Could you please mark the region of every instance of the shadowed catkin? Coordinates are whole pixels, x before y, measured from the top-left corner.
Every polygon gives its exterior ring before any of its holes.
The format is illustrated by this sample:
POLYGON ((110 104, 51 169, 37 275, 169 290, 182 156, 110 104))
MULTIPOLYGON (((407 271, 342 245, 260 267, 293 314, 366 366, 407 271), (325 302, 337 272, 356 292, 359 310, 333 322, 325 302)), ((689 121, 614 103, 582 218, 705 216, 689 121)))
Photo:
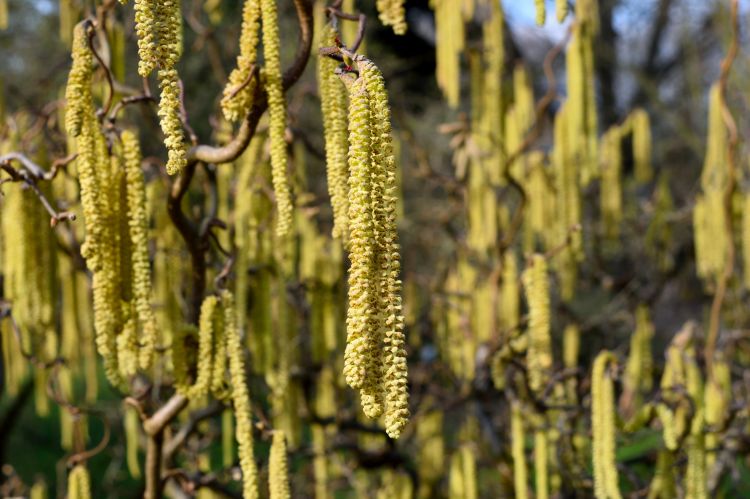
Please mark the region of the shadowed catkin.
POLYGON ((380 20, 384 25, 392 27, 395 34, 400 35, 406 34, 407 26, 405 18, 404 0, 377 0, 376 4, 380 20))
POLYGON ((156 321, 151 305, 152 292, 150 262, 148 243, 149 220, 146 208, 146 198, 145 183, 141 166, 141 154, 139 142, 135 134, 129 131, 124 131, 122 135, 127 201, 127 216, 131 248, 131 275, 132 297, 138 323, 141 327, 141 333, 139 337, 139 367, 146 370, 151 366, 156 344, 156 321))
POLYGON ((620 234, 620 226, 623 215, 623 202, 621 177, 622 163, 621 144, 622 132, 620 127, 614 126, 607 131, 602 138, 602 146, 600 151, 601 184, 600 197, 600 205, 602 220, 602 227, 605 238, 611 241, 617 241, 620 234))
POLYGON ((537 429, 534 433, 534 460, 535 496, 536 499, 549 499, 549 493, 548 440, 546 429, 537 429))
POLYGON ((140 423, 138 413, 134 407, 127 405, 125 408, 124 423, 124 427, 126 447, 126 461, 129 473, 132 478, 137 479, 141 477, 140 467, 138 457, 138 449, 139 431, 140 423))
POLYGON ((288 235, 292 227, 293 210, 290 184, 287 171, 287 147, 285 138, 286 122, 286 106, 284 94, 280 56, 280 44, 277 9, 275 0, 260 0, 261 14, 263 29, 263 42, 265 61, 265 66, 262 72, 268 97, 268 104, 270 120, 269 127, 269 134, 271 146, 271 157, 272 179, 278 214, 276 222, 276 231, 279 238, 288 235))
POLYGON ((594 476, 594 491, 597 499, 617 499, 621 497, 618 485, 618 476, 615 458, 615 421, 614 386, 609 367, 616 367, 616 358, 611 352, 603 351, 595 359, 591 377, 591 410, 593 442, 592 447, 592 453, 594 476))
POLYGON ((514 401, 511 406, 511 428, 512 450, 513 465, 514 485, 514 491, 516 499, 525 499, 529 496, 527 487, 528 475, 525 452, 525 434, 523 424, 523 419, 522 408, 520 402, 514 401))
POLYGON ((638 108, 631 113, 629 117, 630 126, 632 131, 632 143, 634 163, 634 171, 635 180, 640 183, 648 183, 653 177, 653 170, 651 162, 652 146, 651 127, 648 113, 643 108, 638 108))
POLYGON ((651 343, 654 333, 654 329, 650 320, 648 306, 640 305, 636 311, 636 328, 630 340, 630 350, 623 377, 623 391, 620 401, 620 407, 626 415, 630 414, 640 406, 643 394, 651 390, 652 386, 652 367, 653 361, 652 356, 651 343))
POLYGON ((269 464, 269 483, 270 499, 288 499, 291 497, 288 474, 286 441, 284 432, 280 430, 274 430, 273 435, 270 453, 269 464))
MULTIPOLYGON (((173 362, 176 371, 181 372, 176 377, 175 385, 178 392, 192 399, 203 397, 208 393, 211 386, 211 377, 213 364, 216 332, 214 326, 215 315, 218 311, 219 299, 215 296, 209 295, 204 300, 201 306, 199 321, 198 343, 198 350, 196 356, 196 369, 194 381, 192 385, 187 384, 187 367, 183 365, 186 361, 183 348, 173 349, 173 362)), ((182 338, 177 341, 184 341, 182 338)))
POLYGON ((550 307, 549 284, 547 272, 547 262, 544 255, 536 254, 532 257, 530 265, 524 272, 522 278, 529 310, 528 336, 529 340, 526 359, 530 388, 537 392, 543 390, 546 386, 553 363, 551 346, 550 329, 550 307))
MULTIPOLYGON (((320 55, 318 59, 318 80, 324 129, 328 190, 330 197, 334 220, 333 233, 333 238, 341 238, 344 243, 348 244, 348 208, 347 163, 348 139, 346 110, 347 106, 347 90, 334 72, 338 64, 334 59, 320 55)), ((327 23, 321 36, 321 46, 325 47, 335 45, 336 30, 327 23)))
POLYGON ((224 116, 229 122, 235 122, 241 119, 249 112, 257 84, 257 80, 251 75, 257 60, 257 53, 259 41, 259 36, 261 9, 259 0, 245 0, 244 6, 240 39, 239 43, 240 51, 236 63, 236 68, 231 72, 221 100, 221 105, 224 116), (248 81, 249 77, 254 79, 248 81))
POLYGON ((235 433, 239 448, 238 452, 243 478, 243 499, 254 499, 258 498, 257 475, 257 469, 253 452, 252 415, 245 371, 244 351, 236 321, 234 298, 231 292, 224 290, 221 295, 228 355, 232 394, 232 399, 236 420, 235 433))
POLYGON ((67 499, 91 499, 91 487, 90 476, 88 471, 84 464, 77 464, 70 472, 68 476, 68 490, 67 499))

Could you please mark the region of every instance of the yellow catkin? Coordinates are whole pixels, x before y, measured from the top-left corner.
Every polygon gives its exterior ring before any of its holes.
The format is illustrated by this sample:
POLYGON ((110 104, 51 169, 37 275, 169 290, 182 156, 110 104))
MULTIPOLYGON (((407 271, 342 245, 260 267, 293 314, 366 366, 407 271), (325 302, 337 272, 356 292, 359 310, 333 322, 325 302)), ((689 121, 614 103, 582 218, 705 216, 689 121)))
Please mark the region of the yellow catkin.
POLYGON ((609 369, 611 365, 615 366, 616 360, 612 352, 604 351, 595 358, 592 374, 591 388, 592 422, 592 432, 593 436, 592 453, 594 476, 594 491, 597 499, 617 499, 621 497, 618 484, 618 476, 615 459, 615 423, 614 386, 609 369))
POLYGON ((90 476, 88 471, 84 464, 77 464, 70 472, 68 476, 68 499, 91 499, 91 487, 90 476))
MULTIPOLYGON (((348 142, 346 111, 346 89, 334 72, 338 63, 330 57, 318 56, 318 80, 324 129, 328 187, 334 217, 333 236, 340 238, 346 243, 348 239, 348 212, 347 160, 348 142)), ((324 29, 321 39, 321 46, 332 46, 335 42, 336 32, 329 23, 324 29)))
POLYGON ((233 122, 240 120, 249 112, 257 83, 255 78, 248 82, 257 59, 257 53, 259 41, 259 33, 261 10, 259 0, 246 0, 244 4, 240 41, 240 52, 237 58, 236 67, 231 73, 223 95, 221 103, 223 114, 228 121, 233 122))
POLYGON ((396 223, 397 192, 396 166, 392 144, 389 103, 382 74, 372 62, 363 58, 358 62, 361 78, 364 78, 370 101, 371 123, 373 127, 371 154, 373 173, 372 185, 374 226, 377 261, 376 265, 379 273, 379 315, 383 321, 384 332, 383 339, 385 353, 383 357, 384 381, 386 396, 386 431, 391 438, 398 438, 409 417, 407 377, 407 366, 401 293, 402 284, 400 278, 400 252, 396 223))
POLYGON ((693 215, 697 272, 700 277, 707 280, 716 279, 723 271, 727 263, 727 248, 731 241, 726 229, 725 191, 729 178, 727 155, 728 147, 728 138, 727 129, 722 116, 721 87, 714 83, 709 94, 709 113, 707 146, 701 178, 702 195, 697 196, 693 215))
POLYGON ((140 423, 137 410, 129 405, 125 409, 124 422, 124 426, 126 449, 126 461, 129 472, 132 478, 137 479, 141 477, 140 465, 138 459, 139 433, 140 423))
POLYGON ((556 15, 558 22, 562 23, 568 15, 568 0, 555 0, 556 11, 556 15))
POLYGON ((274 430, 269 461, 269 487, 271 499, 288 499, 291 497, 288 474, 286 442, 284 432, 280 430, 274 430))
MULTIPOLYGON (((199 322, 199 343, 196 357, 197 363, 194 383, 188 386, 178 381, 175 386, 179 392, 192 399, 203 397, 209 392, 211 385, 211 378, 213 363, 215 342, 213 337, 216 333, 214 325, 215 315, 218 309, 219 302, 217 296, 206 296, 201 306, 199 322)), ((177 370, 177 365, 185 362, 184 355, 180 349, 176 349, 173 361, 177 370)))
POLYGON ((690 434, 687 440, 687 456, 688 460, 684 479, 685 497, 692 499, 704 499, 708 498, 706 459, 705 438, 705 434, 703 430, 703 409, 698 409, 692 420, 690 434))
POLYGON ((402 35, 406 32, 407 28, 405 17, 404 0, 377 0, 376 4, 380 20, 384 25, 392 27, 395 34, 402 35))
POLYGON ((523 422, 524 418, 520 402, 514 401, 511 406, 511 430, 512 448, 514 487, 515 497, 519 499, 526 499, 528 496, 527 481, 528 483, 528 475, 525 451, 525 435, 523 422))
MULTIPOLYGON (((577 324, 568 324, 565 328, 563 334, 563 364, 565 368, 572 369, 578 367, 578 359, 580 350, 581 336, 580 330, 577 324)), ((573 404, 577 404, 577 380, 574 378, 570 378, 565 381, 565 390, 568 403, 573 404)))
POLYGON ((520 291, 518 271, 518 266, 515 254, 512 250, 507 250, 502 259, 502 280, 499 291, 500 295, 498 317, 498 324, 503 331, 510 330, 518 326, 520 319, 520 291))
POLYGON ((537 429, 534 433, 534 470, 536 499, 548 499, 549 495, 549 485, 548 481, 549 477, 548 462, 548 443, 547 432, 543 429, 537 429))
POLYGON ((347 313, 347 343, 345 354, 344 374, 347 384, 353 388, 358 389, 364 385, 368 375, 377 373, 367 373, 368 357, 368 337, 377 333, 376 329, 375 257, 371 243, 374 237, 372 214, 370 208, 371 187, 370 168, 371 137, 369 133, 371 125, 370 118, 370 103, 364 79, 355 79, 349 74, 342 76, 342 80, 347 84, 350 96, 349 113, 349 197, 350 258, 351 262, 349 274, 349 305, 347 313))
POLYGON ((287 147, 285 139, 286 121, 286 106, 284 94, 280 56, 280 44, 276 0, 260 0, 263 31, 263 42, 265 61, 264 75, 270 116, 269 133, 271 145, 271 161, 273 186, 277 204, 276 232, 280 238, 290 233, 293 215, 291 189, 287 171, 287 147))
POLYGON ((652 146, 651 128, 649 116, 645 110, 638 108, 632 112, 629 118, 630 124, 632 131, 632 142, 634 163, 635 177, 636 181, 640 183, 648 183, 653 177, 653 170, 651 162, 652 146))
POLYGON ((234 459, 234 442, 233 438, 234 432, 234 421, 232 411, 229 409, 225 409, 222 413, 221 425, 222 453, 222 463, 225 468, 232 466, 234 459))
POLYGON ((253 442, 251 408, 245 371, 244 350, 236 323, 234 298, 229 291, 222 291, 222 306, 224 314, 224 323, 227 345, 232 392, 232 399, 236 421, 235 430, 236 439, 239 447, 238 451, 243 478, 243 499, 254 499, 258 498, 257 469, 253 452, 253 442))
POLYGON ((435 19, 437 38, 445 42, 436 44, 436 59, 437 63, 436 72, 438 85, 450 106, 454 108, 458 106, 460 95, 460 55, 464 47, 464 26, 463 19, 460 14, 461 0, 434 0, 435 19))
POLYGON ((187 148, 184 137, 180 115, 180 84, 176 65, 182 53, 182 23, 181 0, 164 0, 156 3, 154 28, 158 38, 156 53, 159 68, 157 73, 161 92, 158 112, 161 128, 165 136, 164 142, 168 152, 167 173, 171 175, 181 172, 187 162, 187 148))
POLYGON ((536 24, 539 26, 544 26, 546 19, 546 4, 545 0, 534 0, 535 4, 536 20, 536 24))
POLYGON ((135 29, 137 36, 138 51, 139 57, 138 72, 140 76, 145 78, 153 71, 157 64, 156 55, 156 45, 154 37, 156 8, 157 0, 134 0, 135 22, 135 29))
POLYGON ((131 131, 123 131, 122 136, 127 196, 127 216, 131 246, 132 282, 132 295, 138 322, 141 327, 141 333, 139 337, 139 365, 141 369, 148 369, 151 365, 156 344, 156 321, 151 305, 152 292, 150 262, 148 243, 149 220, 146 208, 146 198, 145 183, 141 166, 141 156, 140 147, 137 137, 131 131))
POLYGON ((722 354, 713 361, 713 379, 707 379, 704 390, 705 420, 708 430, 705 435, 706 467, 711 473, 717 460, 718 453, 722 445, 722 437, 728 417, 730 403, 732 399, 732 392, 730 367, 722 354))
POLYGON ((743 274, 743 282, 746 289, 750 289, 750 193, 743 193, 742 200, 742 211, 741 242, 742 252, 743 274))
POLYGON ((601 192, 600 203, 603 232, 606 239, 616 241, 620 234, 620 226, 623 215, 622 185, 621 181, 622 169, 621 141, 622 133, 620 128, 615 126, 610 129, 603 135, 600 160, 601 170, 601 192))
POLYGON ((47 486, 45 482, 38 479, 31 488, 29 495, 29 499, 47 499, 48 496, 47 491, 47 486))
POLYGON ((652 356, 651 343, 654 333, 654 329, 649 316, 649 309, 644 305, 640 305, 636 311, 636 329, 631 337, 630 350, 623 377, 623 393, 619 404, 626 414, 631 414, 640 404, 642 394, 650 391, 652 384, 652 356))
MULTIPOLYGON (((503 81, 505 69, 505 19, 502 2, 491 2, 489 16, 482 26, 482 37, 483 49, 480 60, 474 64, 473 72, 477 74, 472 81, 477 80, 472 85, 472 118, 474 122, 471 127, 478 132, 476 139, 484 158, 480 161, 482 169, 493 185, 501 185, 505 183, 505 168, 501 152, 497 146, 504 136, 506 121, 503 81), (503 165, 498 168, 498 162, 503 165)), ((488 186, 485 195, 486 203, 494 208, 494 190, 488 186)), ((491 248, 495 246, 494 228, 489 228, 487 237, 491 248)))
POLYGON ((675 482, 676 474, 674 470, 675 465, 674 460, 674 453, 668 450, 660 450, 657 456, 655 473, 650 485, 648 499, 670 499, 678 496, 675 482))
POLYGON ((73 63, 70 71, 66 88, 66 103, 65 124, 66 132, 75 138, 80 134, 85 116, 90 110, 91 88, 91 81, 93 73, 93 56, 88 46, 88 41, 85 24, 79 23, 74 30, 74 40, 72 50, 73 63))
POLYGON ((118 275, 117 270, 119 256, 112 234, 115 224, 109 203, 113 187, 109 181, 112 166, 107 150, 105 140, 98 127, 91 93, 92 59, 87 43, 85 23, 79 23, 74 30, 73 55, 73 65, 69 77, 66 95, 70 96, 66 118, 66 130, 76 140, 78 152, 77 167, 86 236, 81 252, 93 274, 92 281, 94 304, 94 321, 97 349, 103 358, 105 373, 112 384, 119 386, 122 382, 117 365, 116 335, 119 329, 121 308, 117 294, 118 275))
POLYGON ((547 272, 547 261, 543 255, 535 254, 532 259, 530 266, 523 273, 523 282, 529 310, 529 320, 528 333, 529 343, 527 351, 527 364, 529 384, 533 391, 542 391, 546 386, 553 363, 551 346, 550 327, 550 309, 549 280, 547 272))

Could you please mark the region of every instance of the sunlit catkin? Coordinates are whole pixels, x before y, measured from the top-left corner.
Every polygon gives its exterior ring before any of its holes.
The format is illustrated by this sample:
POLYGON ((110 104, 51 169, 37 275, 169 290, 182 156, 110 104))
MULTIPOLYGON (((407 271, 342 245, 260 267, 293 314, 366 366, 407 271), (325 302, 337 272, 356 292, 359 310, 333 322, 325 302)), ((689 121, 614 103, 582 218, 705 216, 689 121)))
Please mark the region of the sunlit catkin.
POLYGON ((555 0, 556 11, 556 15, 558 22, 562 23, 565 19, 567 17, 569 8, 568 5, 568 0, 555 0))
POLYGON ((181 0, 163 0, 156 3, 156 19, 154 26, 159 40, 156 49, 158 65, 158 76, 161 93, 158 112, 161 128, 165 136, 165 145, 168 152, 167 173, 171 175, 181 172, 187 162, 186 156, 187 152, 180 115, 181 88, 176 66, 182 52, 182 25, 181 0))
POLYGON ((240 50, 236 63, 236 68, 231 72, 221 100, 222 110, 225 118, 231 122, 238 121, 249 112, 257 83, 252 73, 257 59, 257 52, 258 48, 261 10, 259 0, 245 0, 243 11, 242 24, 239 44, 240 50))
POLYGON ((367 366, 373 361, 367 357, 372 353, 368 350, 369 338, 378 334, 377 327, 376 292, 375 285, 377 280, 374 251, 371 243, 374 238, 373 221, 370 202, 371 192, 370 165, 370 156, 372 145, 370 134, 370 102, 363 78, 354 78, 350 74, 342 75, 342 80, 347 84, 350 96, 349 113, 349 190, 350 257, 351 263, 349 274, 349 305, 347 313, 347 344, 345 354, 344 375, 348 385, 358 390, 364 386, 368 377, 377 376, 379 373, 367 373, 367 366))
MULTIPOLYGON (((348 240, 348 216, 347 155, 348 147, 347 118, 346 114, 347 104, 346 89, 334 72, 338 64, 334 59, 320 55, 318 59, 318 80, 324 129, 328 188, 334 218, 333 237, 341 238, 346 244, 348 240)), ((321 46, 332 46, 335 42, 336 32, 329 23, 324 29, 321 39, 321 46)))
MULTIPOLYGON (((205 298, 201 306, 199 322, 199 343, 196 357, 197 361, 195 372, 195 379, 193 385, 187 385, 178 379, 176 387, 179 392, 192 399, 203 397, 208 393, 211 385, 211 378, 213 363, 215 342, 214 337, 216 333, 214 326, 214 315, 218 312, 219 302, 216 296, 210 295, 205 298)), ((185 369, 184 367, 179 368, 177 364, 182 364, 186 361, 182 352, 179 348, 175 353, 173 360, 176 369, 185 369)))
POLYGON ((644 305, 640 305, 636 311, 636 327, 630 341, 630 350, 623 377, 623 392, 620 401, 620 407, 626 414, 630 414, 640 406, 642 394, 648 392, 652 386, 652 356, 651 343, 654 333, 654 329, 651 323, 648 308, 644 305))
POLYGON ((545 24, 546 16, 546 4, 545 0, 535 0, 536 23, 538 26, 542 26, 545 24))
POLYGON ((224 324, 229 360, 229 369, 231 381, 232 399, 236 419, 235 432, 239 448, 238 452, 243 478, 243 499, 254 499, 258 498, 257 469, 253 452, 252 415, 245 371, 244 351, 236 321, 234 298, 229 291, 223 291, 221 297, 224 316, 224 324))
POLYGON ((279 236, 286 236, 291 229, 293 213, 291 189, 287 171, 287 147, 285 139, 286 121, 286 106, 284 94, 280 56, 280 43, 276 0, 260 0, 263 31, 262 39, 264 48, 265 66, 263 72, 268 101, 269 114, 270 118, 269 131, 271 146, 271 156, 272 178, 278 213, 276 223, 276 231, 279 236))
POLYGON ((89 48, 85 23, 79 23, 74 30, 74 38, 72 50, 72 56, 73 62, 69 75, 66 90, 66 102, 65 125, 67 133, 76 138, 80 133, 85 115, 89 110, 91 94, 91 80, 93 72, 93 56, 89 48))
POLYGON ((380 20, 384 25, 392 27, 395 34, 402 35, 406 32, 407 26, 405 18, 404 0, 377 0, 376 4, 380 20))
POLYGON ((464 22, 460 14, 461 6, 461 0, 434 0, 436 37, 444 42, 436 44, 436 73, 438 85, 450 106, 455 108, 459 104, 460 94, 460 55, 464 47, 464 22))
POLYGON ((401 294, 402 283, 400 279, 400 250, 396 225, 397 187, 397 175, 392 143, 389 103, 381 71, 370 61, 364 58, 358 61, 360 77, 364 79, 370 101, 370 113, 373 129, 371 154, 372 174, 373 213, 375 238, 376 264, 379 281, 378 315, 382 318, 384 330, 383 340, 385 352, 383 360, 384 380, 386 395, 386 431, 391 438, 398 438, 402 429, 406 424, 409 416, 404 323, 401 294))
POLYGON ((535 391, 540 391, 545 388, 552 368, 553 361, 552 356, 550 332, 550 309, 549 280, 547 270, 547 262, 544 255, 536 254, 532 258, 530 265, 524 272, 522 277, 529 310, 529 317, 528 334, 529 342, 527 352, 527 366, 530 388, 535 391))
POLYGON ((156 21, 155 17, 157 0, 134 0, 135 22, 135 29, 138 40, 138 53, 139 57, 138 70, 139 75, 145 78, 153 71, 156 66, 156 46, 154 29, 156 21))
POLYGON ((269 481, 270 499, 288 499, 291 497, 288 474, 286 441, 284 432, 280 430, 274 430, 270 453, 269 464, 269 481))
POLYGON ((616 367, 616 359, 611 352, 603 351, 595 359, 592 372, 591 389, 592 431, 593 435, 592 454, 594 474, 594 491, 597 499, 617 499, 621 497, 618 484, 618 476, 615 458, 615 422, 614 385, 611 375, 611 367, 616 367))

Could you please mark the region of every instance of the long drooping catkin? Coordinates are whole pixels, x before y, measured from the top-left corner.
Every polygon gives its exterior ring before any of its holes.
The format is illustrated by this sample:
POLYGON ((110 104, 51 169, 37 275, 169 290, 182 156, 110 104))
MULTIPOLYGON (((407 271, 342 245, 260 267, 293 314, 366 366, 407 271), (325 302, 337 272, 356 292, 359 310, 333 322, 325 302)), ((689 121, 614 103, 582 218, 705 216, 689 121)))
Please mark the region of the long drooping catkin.
POLYGON ((550 332, 550 309, 549 282, 547 272, 547 261, 543 255, 535 254, 532 259, 531 264, 523 273, 523 282, 529 309, 529 321, 528 334, 529 342, 527 352, 527 366, 530 386, 532 390, 539 391, 545 389, 552 367, 552 356, 550 332))
MULTIPOLYGON (((333 236, 348 242, 348 213, 347 158, 348 144, 346 106, 346 89, 335 73, 337 62, 330 58, 319 55, 318 62, 318 79, 324 128, 327 172, 328 187, 334 218, 333 236)), ((336 32, 329 23, 324 29, 321 39, 321 46, 332 46, 335 42, 336 32)))
POLYGON ((245 0, 244 6, 240 39, 240 52, 237 58, 236 67, 231 73, 224 91, 221 104, 224 117, 231 122, 238 121, 249 112, 257 83, 252 73, 257 60, 261 11, 260 0, 245 0))
POLYGON ((460 14, 461 6, 461 0, 435 0, 435 26, 438 39, 443 40, 436 45, 436 59, 437 63, 436 72, 438 85, 450 106, 457 107, 460 97, 460 54, 464 47, 464 26, 463 19, 460 14))
POLYGON ((139 339, 140 346, 139 353, 139 365, 141 369, 148 369, 152 363, 156 342, 156 321, 151 305, 152 288, 148 239, 149 222, 146 207, 146 198, 145 183, 141 166, 141 155, 139 142, 134 133, 125 130, 122 135, 125 175, 125 180, 127 192, 127 216, 131 248, 132 276, 131 280, 133 300, 138 322, 142 330, 139 339))
POLYGON ((620 233, 620 225, 623 215, 623 201, 621 176, 622 165, 621 142, 622 132, 619 127, 614 126, 605 133, 602 139, 602 146, 600 151, 601 183, 601 193, 600 202, 603 232, 606 239, 616 241, 620 233))
POLYGON ((597 499, 620 499, 618 476, 615 460, 615 421, 614 390, 613 381, 609 372, 610 366, 616 364, 616 359, 612 353, 607 351, 602 351, 595 359, 592 372, 591 391, 591 410, 593 441, 592 454, 594 473, 594 489, 597 499))
POLYGON ((254 499, 258 498, 257 473, 257 467, 254 459, 251 408, 245 370, 244 351, 236 321, 234 298, 229 291, 223 291, 221 296, 228 356, 229 354, 229 369, 231 381, 232 397, 236 420, 235 432, 239 448, 240 466, 243 477, 243 499, 254 499))
POLYGON ((91 499, 91 484, 89 472, 84 464, 77 464, 70 472, 68 476, 68 499, 91 499))
POLYGON ((155 17, 157 0, 135 0, 134 4, 135 16, 135 28, 138 40, 138 51, 139 57, 138 72, 140 76, 145 78, 153 71, 157 64, 156 55, 156 45, 154 28, 156 21, 155 17))
POLYGON ((279 236, 286 236, 290 232, 292 223, 293 213, 291 189, 287 171, 287 148, 285 139, 286 121, 286 106, 283 87, 280 57, 280 44, 277 8, 275 0, 260 0, 263 31, 263 42, 265 61, 265 66, 262 73, 265 78, 265 86, 268 97, 268 104, 270 120, 269 131, 271 146, 271 156, 272 178, 278 213, 276 223, 276 231, 279 236))
POLYGON ((197 361, 195 379, 192 385, 187 384, 187 367, 182 366, 186 361, 184 352, 182 348, 174 350, 173 362, 175 366, 175 370, 181 373, 176 381, 176 387, 179 392, 190 398, 199 398, 204 396, 208 393, 211 386, 211 381, 215 344, 215 338, 214 317, 219 307, 219 299, 215 296, 207 296, 201 306, 199 322, 199 343, 196 357, 197 361))
POLYGON ((409 417, 408 403, 407 372, 401 291, 402 285, 400 278, 400 251, 396 223, 396 205, 397 175, 392 143, 389 105, 383 77, 378 68, 370 61, 364 59, 358 62, 361 78, 364 78, 370 100, 371 123, 373 127, 371 162, 373 166, 372 180, 373 212, 375 238, 376 264, 379 280, 378 315, 383 319, 384 335, 384 379, 386 395, 386 432, 393 438, 398 438, 409 417))
POLYGON ((514 487, 515 497, 519 499, 526 499, 528 496, 527 482, 528 478, 525 450, 525 435, 523 423, 523 416, 520 402, 516 401, 511 404, 511 428, 512 448, 514 487))
POLYGON ((287 460, 286 440, 284 432, 280 430, 274 430, 269 461, 269 481, 270 499, 289 499, 291 496, 289 482, 287 460))

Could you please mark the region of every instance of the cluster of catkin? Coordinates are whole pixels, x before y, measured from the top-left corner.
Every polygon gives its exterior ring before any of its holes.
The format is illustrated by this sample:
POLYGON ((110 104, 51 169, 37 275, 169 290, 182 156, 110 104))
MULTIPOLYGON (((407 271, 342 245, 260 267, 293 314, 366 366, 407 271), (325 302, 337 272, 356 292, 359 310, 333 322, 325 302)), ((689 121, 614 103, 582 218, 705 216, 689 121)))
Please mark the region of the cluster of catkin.
POLYGON ((339 216, 338 234, 346 227, 348 234, 348 246, 351 263, 349 278, 349 305, 347 315, 347 344, 345 355, 344 376, 350 386, 360 391, 363 410, 368 417, 375 418, 385 413, 386 432, 393 438, 398 438, 409 416, 405 343, 401 300, 400 259, 396 222, 397 174, 391 134, 390 112, 386 90, 381 72, 370 60, 360 55, 353 55, 354 67, 352 71, 341 70, 337 71, 349 94, 348 126, 348 187, 341 185, 346 173, 343 169, 342 147, 344 143, 341 129, 344 119, 340 114, 332 113, 332 106, 342 105, 340 83, 329 80, 330 65, 321 63, 320 81, 325 89, 321 93, 325 115, 328 153, 334 164, 329 164, 329 187, 337 199, 339 216), (347 187, 348 199, 345 215, 341 211, 347 187))
POLYGON ((258 85, 261 81, 267 96, 269 112, 269 133, 271 144, 271 158, 273 185, 278 213, 276 228, 279 236, 288 235, 291 229, 293 217, 292 195, 287 169, 287 146, 285 138, 286 122, 286 109, 280 55, 280 44, 277 6, 275 0, 245 0, 240 41, 240 52, 237 58, 237 65, 230 75, 221 103, 225 118, 231 122, 239 121, 249 113, 257 96, 258 85), (262 25, 264 65, 257 76, 258 45, 261 39, 259 34, 262 25))
POLYGON ((156 342, 155 320, 151 307, 151 276, 148 245, 148 220, 140 148, 136 134, 125 130, 110 148, 97 120, 92 93, 93 57, 87 42, 86 22, 75 27, 73 46, 73 62, 66 91, 66 131, 74 139, 78 157, 76 161, 86 236, 81 252, 92 272, 94 307, 94 321, 98 351, 104 359, 105 372, 112 383, 119 386, 139 369, 147 369, 151 366, 156 342))
MULTIPOLYGON (((171 174, 179 173, 187 163, 187 147, 184 136, 181 117, 181 84, 176 66, 183 51, 181 0, 134 0, 135 18, 135 27, 138 38, 138 48, 139 58, 138 73, 145 79, 156 69, 161 91, 158 114, 168 153, 167 172, 171 174)), ((128 0, 120 0, 122 4, 128 0)))

